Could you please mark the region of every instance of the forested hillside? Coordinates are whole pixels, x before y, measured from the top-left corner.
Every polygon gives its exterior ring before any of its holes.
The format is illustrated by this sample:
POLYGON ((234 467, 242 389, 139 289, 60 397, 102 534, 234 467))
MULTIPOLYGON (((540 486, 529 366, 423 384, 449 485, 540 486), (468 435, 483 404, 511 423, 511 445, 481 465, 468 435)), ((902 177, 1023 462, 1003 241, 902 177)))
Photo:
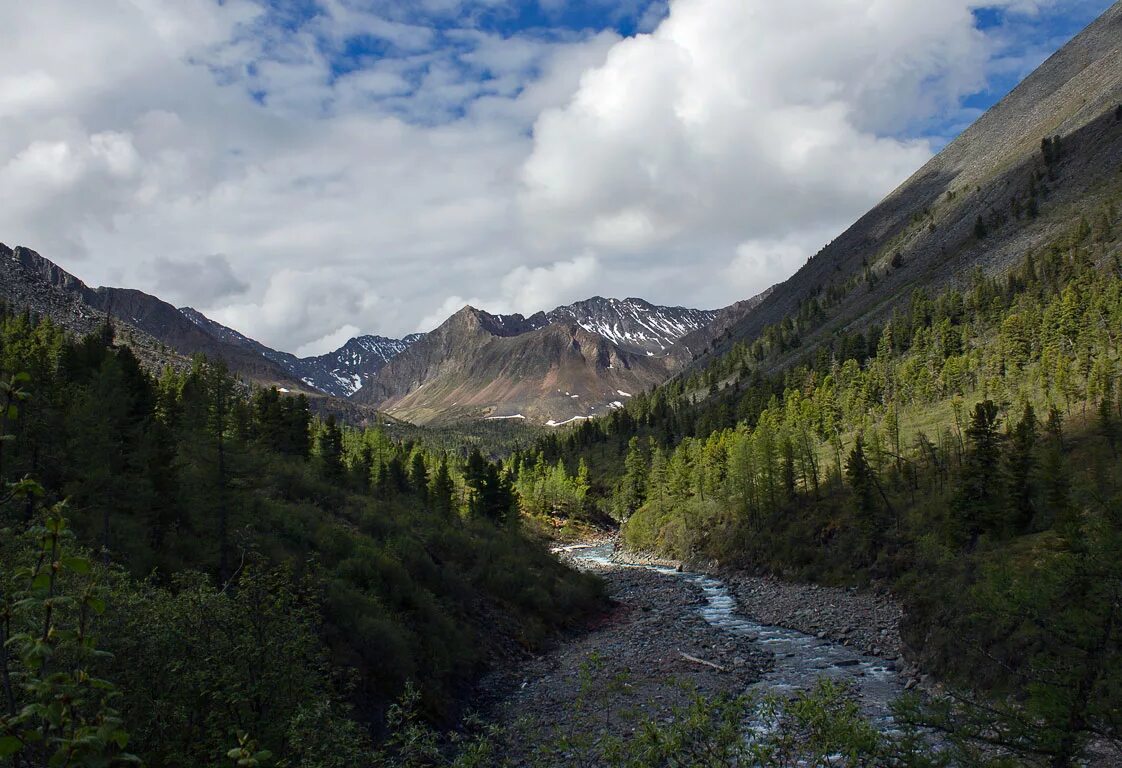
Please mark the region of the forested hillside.
POLYGON ((356 431, 313 419, 304 398, 245 388, 220 367, 198 360, 189 372, 148 375, 127 347, 115 345, 111 327, 82 339, 70 338, 48 320, 0 307, 0 393, 3 440, 0 445, 0 647, 0 756, 16 765, 107 765, 132 753, 149 765, 210 765, 231 749, 266 750, 302 766, 353 765, 369 762, 390 705, 414 684, 419 711, 438 722, 452 718, 489 660, 537 648, 553 629, 575 622, 599 601, 597 582, 567 569, 519 531, 510 483, 480 452, 435 452, 374 430, 356 431))
POLYGON ((832 334, 827 342, 800 347, 799 336, 817 320, 811 313, 788 318, 692 375, 638 396, 621 413, 541 442, 539 463, 596 468, 588 499, 623 522, 622 538, 631 549, 833 583, 889 585, 907 600, 905 635, 915 659, 947 680, 1019 701, 1036 730, 1032 747, 1065 763, 1093 733, 1118 736, 1122 647, 1119 619, 1122 572, 1116 554, 1122 542, 1122 389, 1122 222, 1115 199, 1099 208, 1079 212, 1057 238, 998 279, 977 271, 965 290, 915 291, 909 306, 880 326, 832 334), (799 363, 780 367, 794 352, 799 363))

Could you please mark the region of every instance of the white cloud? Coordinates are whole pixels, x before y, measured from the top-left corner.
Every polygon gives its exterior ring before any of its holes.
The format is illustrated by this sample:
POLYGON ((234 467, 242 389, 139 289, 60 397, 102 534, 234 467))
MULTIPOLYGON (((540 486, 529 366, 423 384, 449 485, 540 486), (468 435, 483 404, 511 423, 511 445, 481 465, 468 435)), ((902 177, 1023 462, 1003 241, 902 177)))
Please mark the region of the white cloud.
POLYGON ((590 290, 599 271, 599 265, 595 256, 588 254, 565 261, 556 262, 548 266, 531 268, 524 266, 517 267, 502 280, 503 297, 516 312, 531 314, 542 309, 551 309, 555 306, 584 296, 584 292, 590 290))
POLYGON ((528 315, 588 297, 593 290, 600 271, 600 264, 593 254, 584 255, 538 267, 517 266, 502 278, 496 290, 492 288, 484 297, 465 298, 458 294, 447 297, 436 309, 423 317, 415 330, 419 332, 427 332, 438 326, 452 314, 469 305, 497 314, 519 313, 528 315))
POLYGON ((353 329, 395 335, 435 325, 468 301, 491 311, 528 313, 595 293, 711 307, 746 297, 780 278, 879 198, 930 154, 928 142, 906 138, 915 126, 954 115, 1006 42, 1001 30, 977 31, 968 0, 942 0, 920 6, 905 0, 808 0, 788 5, 756 0, 688 0, 626 4, 652 33, 622 40, 612 31, 497 34, 481 30, 472 19, 503 10, 490 0, 427 0, 422 4, 318 0, 318 15, 277 23, 289 6, 246 0, 39 1, 0 5, 0 127, 0 240, 34 247, 90 282, 138 287, 190 304, 274 347, 319 352, 353 329), (347 46, 360 34, 386 48, 379 56, 353 54, 347 46), (181 265, 199 264, 199 280, 175 280, 181 265))
MULTIPOLYGON (((834 232, 869 207, 931 155, 928 141, 896 138, 896 131, 946 111, 980 86, 993 47, 975 27, 970 2, 913 3, 816 0, 785 4, 754 0, 677 0, 656 31, 614 45, 604 65, 584 73, 579 90, 568 104, 545 111, 535 125, 535 149, 523 169, 523 204, 529 218, 574 245, 585 243, 619 251, 654 253, 705 245, 711 252, 698 254, 703 264, 716 265, 739 247, 743 255, 805 230, 834 232)), ((751 291, 787 275, 792 258, 759 261, 751 291)))
POLYGON ((738 287, 746 298, 754 295, 753 291, 758 292, 759 274, 792 274, 812 255, 821 247, 822 241, 820 235, 803 233, 779 239, 754 239, 743 242, 736 247, 734 257, 725 269, 723 275, 726 280, 738 287))
POLYGON ((337 349, 342 346, 350 339, 362 334, 361 328, 350 324, 344 324, 331 333, 303 345, 295 350, 294 354, 300 357, 314 356, 328 351, 337 349))

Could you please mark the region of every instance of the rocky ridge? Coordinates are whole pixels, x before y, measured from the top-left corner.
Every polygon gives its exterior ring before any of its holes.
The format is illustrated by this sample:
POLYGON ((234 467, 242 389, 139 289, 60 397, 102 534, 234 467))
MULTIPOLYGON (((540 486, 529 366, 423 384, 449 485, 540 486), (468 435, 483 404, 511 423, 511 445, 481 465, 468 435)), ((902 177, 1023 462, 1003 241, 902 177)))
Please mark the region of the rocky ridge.
POLYGON ((669 378, 687 363, 692 353, 677 341, 708 326, 720 313, 676 307, 659 307, 638 299, 615 300, 598 297, 535 315, 494 315, 467 305, 385 365, 353 396, 356 401, 374 405, 400 418, 418 424, 437 424, 473 419, 514 419, 554 426, 597 416, 622 407, 628 398, 669 378))
POLYGON ((344 398, 353 394, 388 362, 421 338, 424 334, 412 334, 401 339, 395 339, 372 335, 353 337, 337 350, 321 355, 301 358, 289 353, 273 349, 233 329, 216 322, 194 308, 184 307, 178 310, 190 320, 211 335, 227 343, 250 351, 280 366, 291 376, 309 387, 333 396, 344 398))

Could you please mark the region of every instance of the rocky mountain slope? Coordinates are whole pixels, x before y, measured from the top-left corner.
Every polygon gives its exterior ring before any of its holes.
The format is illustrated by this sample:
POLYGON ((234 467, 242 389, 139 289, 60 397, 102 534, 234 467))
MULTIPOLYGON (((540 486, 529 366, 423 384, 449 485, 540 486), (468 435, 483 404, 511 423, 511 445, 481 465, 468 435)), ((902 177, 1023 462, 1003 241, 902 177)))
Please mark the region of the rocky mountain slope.
POLYGON ((297 389, 303 386, 273 362, 208 334, 184 317, 171 305, 155 297, 137 290, 117 288, 92 288, 34 251, 20 247, 13 249, 0 245, 0 268, 4 278, 0 285, 0 296, 14 305, 26 307, 77 334, 89 333, 104 323, 107 316, 111 316, 122 340, 132 346, 150 367, 159 368, 165 365, 185 366, 192 355, 201 354, 225 360, 230 369, 248 379, 261 384, 297 389))
POLYGON ((376 335, 365 335, 352 338, 337 350, 323 355, 299 359, 300 365, 298 369, 301 379, 310 385, 328 393, 342 397, 350 396, 391 360, 422 338, 424 334, 411 334, 399 340, 376 335))
POLYGON ((231 370, 253 383, 316 395, 317 407, 372 419, 375 407, 389 410, 392 416, 417 423, 450 422, 475 418, 508 418, 555 424, 596 415, 621 405, 629 396, 666 380, 693 357, 692 348, 680 342, 685 337, 707 341, 710 327, 721 328, 750 307, 746 302, 717 312, 676 307, 660 307, 635 298, 621 300, 598 297, 532 315, 495 315, 466 307, 429 334, 414 334, 399 340, 375 336, 358 336, 330 354, 303 358, 271 348, 190 308, 179 309, 142 291, 122 288, 92 288, 32 250, 0 248, 5 278, 0 296, 19 306, 29 306, 75 332, 85 334, 101 325, 108 313, 154 369, 170 363, 184 367, 196 353, 224 360, 231 370))
POLYGON ((421 338, 424 334, 412 334, 402 339, 394 339, 373 335, 366 335, 352 338, 337 350, 318 356, 300 358, 290 353, 275 350, 211 319, 193 308, 185 307, 178 311, 209 334, 228 343, 251 351, 277 364, 291 376, 316 390, 338 397, 347 397, 355 393, 367 380, 390 360, 421 338))
MULTIPOLYGON (((968 285, 973 267, 998 275, 1028 253, 1050 244, 1084 214, 1090 217, 1105 206, 1122 204, 1118 198, 1122 149, 1122 3, 1117 3, 1043 64, 1030 76, 899 187, 764 299, 757 308, 732 324, 726 337, 715 344, 711 354, 719 354, 741 339, 751 343, 767 327, 816 303, 826 317, 812 330, 802 329, 803 349, 817 336, 882 320, 892 309, 906 302, 915 288, 937 291, 952 283, 968 285)), ((694 365, 705 366, 711 355, 703 355, 694 365)))
POLYGON ((594 298, 527 317, 520 315, 495 315, 467 306, 394 359, 353 396, 357 401, 375 405, 396 417, 416 423, 447 422, 470 418, 519 419, 554 425, 594 416, 620 406, 632 394, 662 382, 688 362, 691 352, 677 342, 684 336, 709 326, 719 313, 678 307, 659 307, 639 299, 594 298))
MULTIPOLYGON (((0 299, 17 308, 26 309, 39 316, 46 318, 75 335, 85 335, 100 329, 106 321, 106 313, 86 303, 81 294, 84 284, 34 252, 24 248, 9 248, 0 242, 0 299)), ((169 365, 185 369, 189 363, 188 359, 176 353, 151 335, 117 318, 114 323, 118 339, 132 347, 141 361, 150 369, 157 370, 169 365)))
POLYGON ((588 332, 596 334, 628 351, 653 355, 664 354, 676 346, 678 341, 687 334, 708 327, 718 316, 718 311, 690 309, 682 307, 660 307, 638 298, 617 299, 597 297, 556 308, 545 316, 549 323, 569 323, 578 325, 588 332))

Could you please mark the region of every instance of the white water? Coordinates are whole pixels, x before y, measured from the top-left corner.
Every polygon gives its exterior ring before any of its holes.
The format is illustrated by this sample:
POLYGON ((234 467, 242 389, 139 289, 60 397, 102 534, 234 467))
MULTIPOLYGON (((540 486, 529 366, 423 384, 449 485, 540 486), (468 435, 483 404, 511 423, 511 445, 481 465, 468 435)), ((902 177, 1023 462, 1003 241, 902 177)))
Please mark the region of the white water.
POLYGON ((613 545, 609 543, 566 547, 575 559, 611 566, 641 568, 657 572, 672 578, 681 578, 701 588, 706 602, 699 610, 704 619, 719 630, 752 638, 775 657, 774 668, 748 690, 756 692, 784 694, 811 689, 821 676, 851 682, 863 712, 883 727, 890 727, 892 722, 889 704, 904 692, 903 680, 888 661, 864 654, 846 646, 791 629, 757 623, 738 614, 735 600, 724 583, 710 576, 664 567, 621 563, 612 559, 613 545))

